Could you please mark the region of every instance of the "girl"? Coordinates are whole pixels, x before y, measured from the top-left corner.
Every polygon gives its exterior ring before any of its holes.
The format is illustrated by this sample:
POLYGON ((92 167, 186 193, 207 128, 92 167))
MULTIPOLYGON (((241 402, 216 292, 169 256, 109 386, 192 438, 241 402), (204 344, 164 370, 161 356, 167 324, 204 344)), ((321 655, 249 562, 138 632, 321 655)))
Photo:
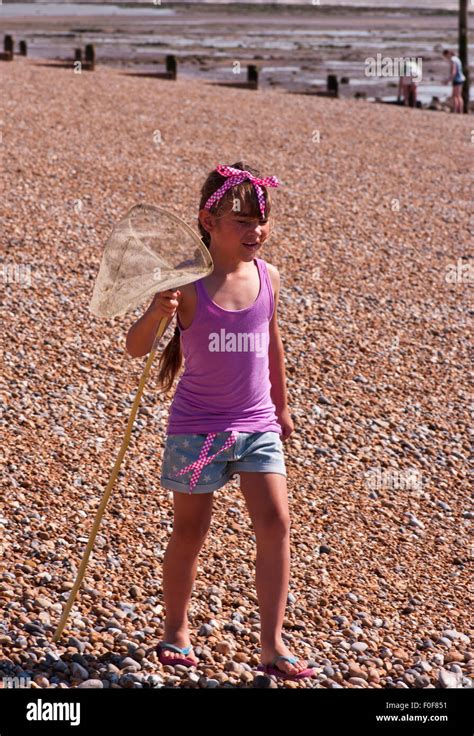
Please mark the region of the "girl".
POLYGON ((172 317, 177 308, 177 323, 173 337, 161 355, 158 382, 168 392, 182 364, 181 345, 185 356, 185 370, 179 381, 171 406, 161 474, 161 486, 173 491, 174 518, 173 529, 163 562, 163 589, 166 611, 164 639, 157 647, 161 664, 194 666, 199 662, 192 653, 188 628, 187 611, 197 570, 198 556, 209 530, 214 492, 238 473, 257 542, 256 583, 261 623, 261 670, 279 677, 297 679, 315 674, 305 661, 294 657, 282 639, 282 627, 288 591, 290 555, 288 502, 283 447, 279 434, 285 441, 295 429, 287 405, 283 347, 278 329, 276 313, 280 279, 277 269, 256 256, 269 236, 271 204, 267 186, 279 186, 276 177, 261 179, 257 172, 240 162, 230 166, 219 166, 209 174, 202 187, 198 218, 201 235, 212 256, 214 267, 212 274, 179 290, 157 293, 146 313, 131 328, 127 336, 127 351, 134 357, 149 353, 161 317, 172 317))
POLYGON ((452 83, 453 95, 453 113, 463 113, 464 105, 462 94, 463 85, 466 79, 463 73, 461 60, 452 51, 444 50, 442 55, 450 62, 450 76, 446 83, 452 83))

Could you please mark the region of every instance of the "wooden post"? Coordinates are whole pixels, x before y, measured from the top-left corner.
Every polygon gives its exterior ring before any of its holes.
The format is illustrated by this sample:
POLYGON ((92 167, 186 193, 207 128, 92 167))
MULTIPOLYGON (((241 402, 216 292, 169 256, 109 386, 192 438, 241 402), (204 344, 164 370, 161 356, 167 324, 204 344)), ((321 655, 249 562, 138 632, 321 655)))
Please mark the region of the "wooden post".
POLYGON ((459 7, 459 33, 458 37, 459 53, 459 57, 461 61, 464 74, 466 78, 463 87, 464 113, 469 114, 469 92, 470 86, 468 52, 468 17, 467 8, 468 0, 460 0, 459 7))
POLYGON ((27 45, 26 41, 22 40, 21 40, 19 44, 19 54, 26 57, 27 55, 27 45))
POLYGON ((12 61, 13 57, 13 47, 14 45, 13 40, 13 36, 7 35, 3 40, 3 52, 4 50, 3 58, 7 61, 12 61))
POLYGON ((176 80, 177 74, 177 63, 175 55, 167 55, 165 60, 166 66, 166 71, 170 76, 171 79, 176 80))
POLYGON ((332 74, 328 74, 327 77, 327 92, 332 94, 336 97, 338 97, 338 82, 337 75, 332 74))
POLYGON ((76 62, 77 61, 82 62, 82 49, 80 48, 76 48, 75 51, 74 61, 76 62))
POLYGON ((95 64, 95 49, 93 44, 87 44, 85 47, 85 68, 89 70, 94 70, 95 64))
POLYGON ((258 69, 256 65, 247 65, 247 83, 252 85, 253 89, 258 89, 258 69))

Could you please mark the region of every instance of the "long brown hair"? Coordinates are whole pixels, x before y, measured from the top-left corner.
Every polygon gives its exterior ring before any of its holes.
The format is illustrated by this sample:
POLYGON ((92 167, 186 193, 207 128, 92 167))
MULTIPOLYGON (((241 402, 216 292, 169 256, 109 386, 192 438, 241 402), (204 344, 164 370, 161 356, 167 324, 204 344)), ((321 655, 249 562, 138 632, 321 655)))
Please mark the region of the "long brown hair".
MULTIPOLYGON (((231 212, 240 211, 252 217, 261 217, 259 205, 254 186, 248 179, 227 190, 220 200, 212 205, 209 211, 218 217, 222 217, 231 212)), ((176 323, 174 335, 166 346, 159 361, 158 385, 165 393, 170 390, 177 374, 182 367, 183 359, 179 326, 176 323)), ((199 211, 203 208, 209 197, 221 187, 227 178, 220 174, 214 169, 208 175, 201 188, 199 211)), ((248 171, 254 176, 261 177, 260 172, 241 161, 230 165, 234 168, 248 171)), ((210 235, 198 219, 198 227, 204 243, 209 250, 211 241, 210 235)), ((271 208, 271 202, 267 187, 260 185, 263 192, 265 203, 265 217, 269 216, 271 208)))

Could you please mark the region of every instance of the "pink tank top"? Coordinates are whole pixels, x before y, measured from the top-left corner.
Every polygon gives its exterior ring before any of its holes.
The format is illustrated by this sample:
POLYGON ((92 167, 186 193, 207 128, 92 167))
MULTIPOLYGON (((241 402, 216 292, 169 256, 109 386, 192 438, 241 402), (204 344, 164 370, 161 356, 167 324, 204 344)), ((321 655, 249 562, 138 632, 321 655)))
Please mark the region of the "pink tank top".
POLYGON ((273 431, 281 434, 281 428, 277 420, 274 404, 270 395, 271 386, 269 374, 269 324, 274 311, 274 295, 266 264, 262 259, 254 258, 260 280, 260 289, 256 301, 249 307, 239 310, 227 310, 217 305, 208 295, 202 280, 196 281, 197 302, 195 316, 190 327, 183 329, 178 317, 178 325, 181 331, 181 344, 185 361, 185 369, 178 383, 170 409, 167 432, 171 434, 205 433, 230 431, 255 432, 273 431))

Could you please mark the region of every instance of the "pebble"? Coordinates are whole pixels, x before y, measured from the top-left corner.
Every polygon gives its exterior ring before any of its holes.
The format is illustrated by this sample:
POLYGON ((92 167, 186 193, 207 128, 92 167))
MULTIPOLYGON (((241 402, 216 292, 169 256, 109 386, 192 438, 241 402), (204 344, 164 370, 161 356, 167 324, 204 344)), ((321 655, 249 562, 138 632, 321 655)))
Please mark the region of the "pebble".
POLYGON ((217 652, 222 653, 220 654, 228 655, 231 653, 232 649, 231 645, 227 642, 222 641, 218 643, 215 648, 217 652))
POLYGON ((37 685, 42 688, 46 688, 50 687, 49 679, 44 676, 39 676, 34 678, 34 683, 35 681, 37 685))
POLYGON ((123 658, 120 664, 121 669, 127 668, 131 668, 137 671, 141 669, 141 665, 135 660, 129 657, 124 657, 126 658, 123 658))
POLYGON ((442 637, 451 639, 452 640, 460 639, 462 641, 466 643, 469 643, 470 639, 469 637, 461 632, 455 631, 457 630, 446 630, 442 632, 442 637))
POLYGON ((73 676, 85 680, 89 678, 89 674, 87 669, 86 669, 81 665, 77 662, 72 662, 70 666, 71 672, 73 676))
POLYGON ((81 654, 85 651, 86 643, 80 641, 74 637, 69 637, 67 645, 68 646, 77 648, 78 650, 81 654))
POLYGON ((163 685, 163 681, 161 677, 157 675, 153 674, 148 676, 148 680, 149 684, 153 687, 159 687, 163 685))
POLYGON ((44 636, 45 635, 45 631, 43 627, 41 625, 33 623, 26 623, 24 627, 25 630, 30 633, 35 634, 33 635, 39 634, 44 636))
POLYGON ((276 687, 276 685, 272 678, 266 675, 257 675, 254 679, 253 683, 253 687, 260 689, 271 689, 276 687))
POLYGON ((97 679, 88 679, 81 682, 78 686, 78 688, 87 689, 100 689, 104 688, 104 684, 101 680, 97 679))
POLYGON ((349 684, 356 685, 360 687, 366 688, 368 685, 367 681, 362 678, 353 676, 348 679, 349 684))
POLYGON ((449 671, 443 668, 441 668, 439 673, 438 682, 439 687, 449 689, 462 687, 462 674, 454 672, 449 671))
POLYGON ((368 644, 364 642, 356 642, 351 645, 351 649, 359 653, 363 653, 368 648, 368 644))
POLYGON ((348 673, 349 677, 353 677, 363 679, 365 680, 368 679, 368 674, 362 669, 356 665, 352 664, 349 665, 348 673))
POLYGON ((452 645, 452 641, 446 637, 443 636, 438 639, 438 643, 443 645, 449 647, 452 645))
POLYGON ((198 636, 203 636, 207 637, 212 635, 214 632, 214 628, 208 624, 203 624, 200 628, 198 634, 198 636))
POLYGON ((143 685, 141 675, 133 673, 126 673, 121 676, 119 682, 120 685, 125 688, 139 689, 143 688, 143 685))

